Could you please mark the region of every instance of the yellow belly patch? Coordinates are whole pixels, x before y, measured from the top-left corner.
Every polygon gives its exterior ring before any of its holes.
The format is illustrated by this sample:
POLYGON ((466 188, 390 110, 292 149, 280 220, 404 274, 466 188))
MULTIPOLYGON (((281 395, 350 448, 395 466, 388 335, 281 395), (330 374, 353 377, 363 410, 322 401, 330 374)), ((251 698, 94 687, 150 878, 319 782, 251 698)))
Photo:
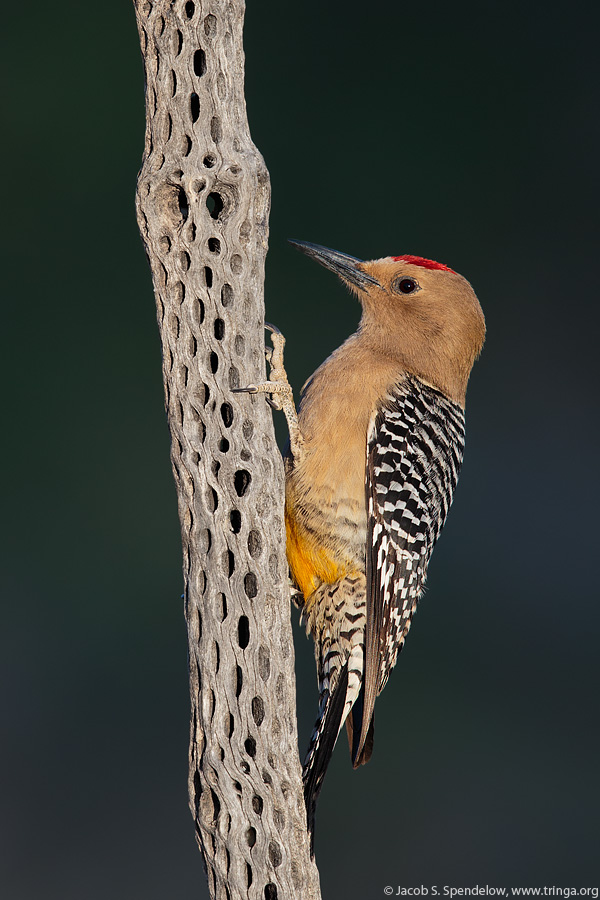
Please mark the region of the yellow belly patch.
POLYGON ((315 536, 301 527, 291 511, 286 504, 285 515, 287 542, 286 547, 287 557, 293 579, 303 594, 306 602, 321 583, 333 583, 348 573, 348 566, 342 562, 336 562, 325 547, 319 543, 315 536))

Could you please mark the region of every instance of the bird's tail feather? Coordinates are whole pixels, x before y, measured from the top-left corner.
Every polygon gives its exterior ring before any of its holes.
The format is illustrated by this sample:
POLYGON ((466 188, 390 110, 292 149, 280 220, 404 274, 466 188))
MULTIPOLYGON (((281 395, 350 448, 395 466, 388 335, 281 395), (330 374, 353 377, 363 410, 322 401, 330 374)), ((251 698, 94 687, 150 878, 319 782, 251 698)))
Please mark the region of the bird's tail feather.
POLYGON ((370 759, 373 751, 374 737, 374 713, 372 716, 367 731, 367 735, 361 751, 359 752, 360 741, 364 711, 364 694, 362 688, 346 720, 346 726, 349 746, 353 766, 355 769, 367 763, 370 759))
POLYGON ((307 816, 307 825, 310 836, 310 844, 311 856, 314 856, 314 833, 316 806, 323 781, 343 721, 348 685, 348 663, 340 669, 339 677, 332 693, 327 693, 321 703, 320 714, 312 733, 303 771, 304 793, 307 816))

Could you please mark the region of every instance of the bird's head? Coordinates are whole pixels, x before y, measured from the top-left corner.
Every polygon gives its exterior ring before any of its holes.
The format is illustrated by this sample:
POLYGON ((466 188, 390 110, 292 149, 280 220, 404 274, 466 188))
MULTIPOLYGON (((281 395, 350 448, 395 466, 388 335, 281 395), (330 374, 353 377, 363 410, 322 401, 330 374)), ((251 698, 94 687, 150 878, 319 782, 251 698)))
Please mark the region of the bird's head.
POLYGON ((363 314, 359 328, 361 340, 378 352, 398 359, 400 365, 463 404, 470 371, 482 348, 485 336, 485 322, 481 306, 469 282, 447 266, 418 256, 405 255, 366 261, 311 243, 291 241, 298 249, 338 275, 362 303, 363 314))

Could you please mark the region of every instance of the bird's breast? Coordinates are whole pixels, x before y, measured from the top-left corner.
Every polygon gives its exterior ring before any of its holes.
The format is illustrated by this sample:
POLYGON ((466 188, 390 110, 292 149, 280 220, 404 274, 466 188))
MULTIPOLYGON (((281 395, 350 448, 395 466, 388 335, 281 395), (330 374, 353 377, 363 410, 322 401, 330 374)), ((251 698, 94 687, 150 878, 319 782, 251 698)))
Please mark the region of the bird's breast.
POLYGON ((320 583, 332 583, 348 573, 365 572, 367 515, 366 510, 366 466, 367 432, 373 415, 387 390, 401 378, 397 363, 372 351, 357 333, 336 350, 314 374, 307 384, 300 406, 298 422, 302 446, 300 453, 286 463, 286 513, 288 558, 293 576, 307 599, 320 583))
POLYGON ((308 427, 301 410, 299 423, 304 445, 300 458, 288 461, 286 476, 286 519, 288 560, 294 579, 307 599, 323 583, 333 583, 346 575, 365 571, 366 514, 365 487, 367 416, 361 416, 356 408, 348 408, 345 413, 326 425, 327 417, 323 418, 324 427, 308 427))

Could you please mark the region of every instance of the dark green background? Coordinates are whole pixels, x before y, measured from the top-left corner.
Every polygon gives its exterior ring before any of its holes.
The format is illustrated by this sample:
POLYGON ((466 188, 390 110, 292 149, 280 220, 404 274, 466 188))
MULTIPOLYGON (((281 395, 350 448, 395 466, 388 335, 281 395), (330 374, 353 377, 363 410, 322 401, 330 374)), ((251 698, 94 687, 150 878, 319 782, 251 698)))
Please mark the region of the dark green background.
MULTIPOLYGON (((486 312, 489 338, 469 389, 467 453, 457 499, 430 569, 429 587, 399 665, 377 706, 377 740, 372 764, 355 774, 340 743, 319 806, 317 846, 324 898, 382 898, 384 885, 598 885, 599 794, 597 513, 598 505, 598 192, 597 16, 588 4, 341 2, 311 4, 249 1, 246 30, 248 108, 252 132, 272 174, 273 203, 266 289, 268 317, 287 333, 289 374, 296 388, 357 324, 359 308, 330 275, 287 247, 286 237, 310 240, 366 258, 409 252, 440 259, 470 278, 486 312)), ((163 408, 159 343, 149 274, 135 223, 133 201, 144 128, 142 71, 133 11, 128 2, 72 2, 16 4, 4 10, 4 161, 2 385, 3 425, 1 809, 2 896, 9 900, 207 897, 186 796, 188 698, 178 521, 163 408)), ((317 705, 312 647, 297 630, 300 735, 304 747, 317 705)))

